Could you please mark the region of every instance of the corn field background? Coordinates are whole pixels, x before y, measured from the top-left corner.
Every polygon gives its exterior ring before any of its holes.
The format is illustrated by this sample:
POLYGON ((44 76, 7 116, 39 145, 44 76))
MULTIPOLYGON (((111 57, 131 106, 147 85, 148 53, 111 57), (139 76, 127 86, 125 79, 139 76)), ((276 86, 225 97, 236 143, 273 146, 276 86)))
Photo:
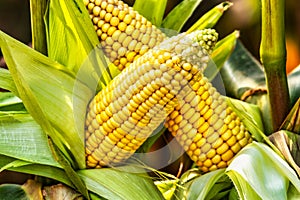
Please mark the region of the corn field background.
MULTIPOLYGON (((114 55, 109 46, 122 54, 125 43, 113 43, 108 40, 111 31, 122 31, 122 25, 132 18, 123 19, 116 12, 113 22, 108 6, 105 12, 106 25, 102 26, 95 1, 79 0, 66 1, 52 0, 9 1, 1 0, 0 5, 0 166, 0 199, 215 199, 300 199, 299 137, 300 131, 300 37, 300 27, 299 6, 295 0, 252 0, 248 1, 236 0, 229 1, 213 0, 174 0, 124 1, 167 35, 160 37, 160 31, 153 28, 148 44, 149 52, 134 58, 136 53, 125 53, 123 58, 114 60, 114 55), (185 104, 172 108, 175 89, 150 87, 146 90, 138 85, 140 98, 119 100, 120 104, 128 101, 128 106, 135 106, 132 102, 147 101, 141 97, 144 91, 168 97, 158 102, 171 114, 161 113, 165 117, 155 124, 142 142, 136 146, 137 138, 128 141, 132 134, 118 140, 118 148, 129 149, 133 155, 127 160, 118 157, 116 152, 109 152, 98 160, 100 154, 94 152, 107 147, 104 139, 95 148, 95 138, 114 138, 111 127, 116 127, 125 120, 115 113, 112 117, 107 110, 111 89, 117 97, 121 87, 132 87, 123 81, 132 74, 141 72, 151 62, 157 73, 131 84, 148 81, 150 77, 159 76, 165 69, 163 63, 176 69, 163 76, 175 76, 171 82, 175 88, 184 87, 184 78, 195 88, 197 84, 211 84, 225 97, 224 101, 229 108, 223 110, 232 117, 226 119, 236 121, 227 126, 238 126, 234 133, 237 137, 221 135, 230 150, 218 148, 210 150, 205 157, 214 158, 203 160, 192 152, 205 147, 192 137, 190 143, 183 143, 192 131, 179 137, 177 116, 190 101, 184 100, 185 104), (186 40, 179 40, 181 32, 189 33, 192 41, 203 49, 192 55, 184 53, 186 40), (178 69, 192 72, 194 63, 200 63, 204 71, 176 74, 178 69), (155 49, 153 41, 164 38, 164 42, 155 49), (102 137, 97 132, 98 128, 102 130, 102 137), (203 60, 195 60, 195 54, 203 60), (105 121, 111 120, 109 127, 105 121), (90 101, 99 92, 98 97, 90 101), (170 58, 175 65, 170 65, 170 58)), ((210 115, 205 112, 199 119, 209 121, 210 115)), ((128 38, 128 49, 132 48, 132 38, 128 38)), ((141 129, 133 127, 130 133, 141 129)), ((121 111, 120 105, 112 108, 121 111)), ((186 117, 188 113, 183 113, 180 119, 186 117)), ((114 37, 120 41, 121 34, 114 37)), ((123 123, 129 125, 131 118, 123 123)), ((138 35, 139 30, 130 30, 138 35)), ((142 123, 141 117, 135 115, 138 120, 142 123)), ((121 96, 130 92, 128 88, 121 96)), ((152 97, 151 102, 159 103, 152 97)), ((194 115, 196 120, 197 108, 194 115)))

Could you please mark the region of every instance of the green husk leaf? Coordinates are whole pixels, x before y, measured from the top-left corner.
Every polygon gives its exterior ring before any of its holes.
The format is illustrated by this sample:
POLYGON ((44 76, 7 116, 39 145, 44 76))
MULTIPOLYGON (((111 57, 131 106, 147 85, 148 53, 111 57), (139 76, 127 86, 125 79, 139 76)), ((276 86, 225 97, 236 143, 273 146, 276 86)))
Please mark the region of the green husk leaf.
POLYGON ((252 198, 247 198, 255 192, 262 199, 286 199, 289 185, 289 181, 293 184, 298 191, 300 191, 300 182, 296 174, 286 161, 284 160, 269 147, 262 143, 253 142, 241 150, 236 156, 228 167, 226 171, 227 175, 231 178, 235 185, 241 198, 244 199, 254 199, 252 198))
MULTIPOLYGON (((94 91, 100 79, 101 84, 107 85, 112 79, 112 75, 117 71, 117 67, 108 67, 108 65, 105 58, 97 36, 88 13, 82 1, 65 1, 54 0, 50 2, 45 19, 47 32, 48 53, 50 58, 62 64, 76 74, 76 78, 87 85, 91 89, 94 91)), ((100 86, 101 89, 104 86, 100 86)))
POLYGON ((227 1, 219 4, 207 12, 195 23, 189 28, 187 32, 192 32, 196 30, 201 30, 206 28, 210 28, 214 27, 219 20, 222 16, 224 12, 230 8, 233 4, 233 3, 227 1))
POLYGON ((162 24, 162 26, 163 28, 175 30, 175 31, 180 32, 180 31, 186 22, 190 17, 193 13, 197 7, 202 1, 203 0, 184 0, 174 8, 172 10, 163 21, 162 24))
POLYGON ((248 91, 258 88, 265 88, 265 79, 263 69, 259 63, 250 53, 243 45, 238 39, 236 46, 233 52, 220 71, 223 79, 226 90, 227 95, 233 97, 237 99, 241 99, 244 94, 248 91))
POLYGON ((163 19, 167 3, 167 0, 146 0, 148 1, 140 0, 135 0, 135 2, 133 6, 134 10, 138 11, 141 14, 155 25, 155 26, 160 27, 163 19))
POLYGON ((52 154, 50 149, 47 143, 47 138, 41 128, 33 119, 28 113, 24 112, 0 112, 0 123, 1 127, 0 136, 0 155, 4 155, 20 159, 25 161, 53 166, 59 166, 57 162, 52 158, 52 154))
POLYGON ((240 200, 244 200, 251 199, 259 200, 261 199, 257 193, 253 189, 249 184, 247 180, 246 180, 238 173, 232 172, 234 171, 230 171, 228 172, 227 173, 229 177, 230 177, 234 184, 238 194, 240 200))
POLYGON ((65 170, 66 174, 71 181, 74 185, 78 191, 88 199, 88 192, 86 186, 71 166, 67 159, 64 156, 61 152, 49 138, 49 144, 54 156, 54 157, 63 168, 65 170))
MULTIPOLYGON (((95 169, 81 170, 77 172, 81 178, 85 183, 90 191, 103 197, 107 199, 139 199, 150 200, 163 199, 162 195, 156 187, 150 177, 145 173, 135 173, 135 168, 130 166, 124 166, 126 167, 111 168, 95 169)), ((140 172, 140 168, 136 170, 140 172)))
POLYGON ((9 163, 6 165, 0 168, 0 173, 5 170, 11 168, 16 167, 20 167, 25 166, 30 164, 32 163, 21 160, 14 160, 16 161, 11 161, 13 162, 9 163))
POLYGON ((13 171, 41 176, 46 177, 53 179, 70 186, 74 187, 72 183, 70 181, 63 169, 59 168, 60 167, 55 167, 48 165, 44 165, 31 163, 26 165, 20 166, 14 166, 4 167, 10 165, 10 163, 17 162, 19 162, 19 160, 14 158, 2 155, 0 155, 0 168, 7 168, 7 170, 13 171))
POLYGON ((43 19, 44 15, 46 11, 47 3, 48 0, 30 0, 31 27, 32 37, 32 47, 36 50, 45 55, 47 54, 47 45, 46 40, 45 25, 43 19))
POLYGON ((176 189, 178 183, 178 179, 166 179, 168 180, 159 181, 155 181, 154 183, 161 193, 162 193, 165 200, 169 200, 172 199, 174 193, 176 189))
POLYGON ((21 100, 22 99, 20 99, 12 93, 10 92, 0 92, 0 111, 25 111, 24 105, 23 104, 21 100))
POLYGON ((18 200, 30 200, 29 196, 26 193, 24 189, 23 189, 21 185, 13 184, 2 184, 4 185, 0 185, 0 199, 3 200, 13 200, 11 199, 18 200))
POLYGON ((86 106, 92 95, 91 91, 81 83, 75 80, 73 73, 63 66, 53 61, 23 44, 6 35, 6 34, 0 31, 0 43, 2 51, 18 91, 18 95, 22 100, 27 110, 39 124, 47 135, 51 137, 54 142, 67 157, 74 167, 84 168, 85 166, 83 138, 84 118, 86 110, 86 106), (73 112, 76 108, 76 113, 73 112))
POLYGON ((12 92, 17 96, 18 96, 18 92, 14 82, 13 81, 12 77, 9 71, 9 70, 2 68, 0 68, 0 88, 5 89, 12 92))
POLYGON ((288 82, 290 95, 291 105, 294 105, 299 98, 300 96, 300 65, 294 69, 288 76, 288 82))
POLYGON ((65 66, 72 71, 77 72, 82 63, 90 52, 99 42, 98 40, 87 11, 82 1, 51 0, 49 3, 46 18, 45 16, 48 50, 48 54, 50 58, 60 63, 65 66))
POLYGON ((187 198, 190 200, 197 200, 206 199, 207 195, 209 192, 214 186, 219 179, 223 176, 224 176, 225 169, 220 169, 203 175, 194 179, 191 184, 187 191, 187 198))
POLYGON ((207 67, 204 72, 204 75, 211 81, 214 79, 219 72, 225 62, 231 54, 233 51, 235 47, 238 36, 239 38, 239 33, 238 31, 234 31, 234 32, 230 34, 221 40, 217 42, 216 46, 215 46, 211 55, 211 59, 209 62, 207 67))

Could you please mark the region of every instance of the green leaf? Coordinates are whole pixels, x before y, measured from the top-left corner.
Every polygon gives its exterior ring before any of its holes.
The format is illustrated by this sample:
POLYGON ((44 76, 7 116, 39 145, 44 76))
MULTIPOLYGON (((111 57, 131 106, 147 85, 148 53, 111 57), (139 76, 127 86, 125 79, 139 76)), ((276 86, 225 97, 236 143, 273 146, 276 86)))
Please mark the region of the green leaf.
POLYGON ((72 183, 70 181, 63 169, 59 168, 60 167, 55 167, 48 165, 35 164, 31 163, 26 165, 18 166, 12 166, 13 165, 10 163, 17 163, 21 161, 19 160, 14 158, 1 155, 0 156, 0 168, 8 168, 6 169, 12 171, 13 171, 40 176, 47 177, 53 179, 70 186, 74 187, 72 183), (11 166, 7 167, 9 165, 11 165, 11 166))
POLYGON ((11 75, 9 71, 3 68, 0 68, 0 88, 5 89, 12 92, 18 96, 17 88, 16 87, 14 83, 11 75))
POLYGON ((0 155, 4 155, 20 159, 25 161, 42 164, 54 166, 59 166, 57 162, 52 158, 52 154, 50 149, 47 143, 47 137, 40 127, 33 119, 28 113, 22 112, 0 112, 0 155))
POLYGON ((13 200, 11 199, 18 200, 30 200, 29 195, 28 197, 26 193, 23 189, 21 185, 13 184, 2 184, 4 185, 0 185, 0 199, 3 200, 13 200))
POLYGON ((82 63, 90 52, 99 42, 86 8, 85 7, 82 1, 70 0, 72 1, 60 0, 51 0, 49 3, 46 18, 45 16, 48 50, 48 54, 50 58, 62 64, 72 71, 77 72, 82 63))
POLYGON ((184 0, 174 8, 172 10, 163 21, 162 23, 162 27, 165 28, 174 30, 178 32, 180 32, 180 31, 186 22, 190 17, 193 13, 197 7, 202 1, 203 0, 184 0))
POLYGON ((173 196, 176 189, 178 183, 178 179, 172 180, 174 179, 166 179, 168 180, 159 181, 155 181, 154 183, 159 190, 163 195, 164 199, 168 200, 172 199, 173 196))
POLYGON ((300 96, 300 65, 292 71, 288 76, 288 81, 290 96, 291 101, 291 105, 294 105, 299 98, 300 96))
POLYGON ((209 62, 207 67, 204 72, 205 77, 206 77, 211 81, 215 78, 226 61, 233 51, 235 47, 238 36, 239 38, 239 33, 238 31, 234 31, 234 32, 224 38, 218 42, 217 43, 211 55, 211 59, 209 62))
POLYGON ((30 0, 30 10, 31 22, 32 42, 32 47, 36 50, 45 55, 47 54, 47 45, 46 40, 45 25, 43 19, 44 15, 46 11, 47 3, 48 0, 30 0))
POLYGON ((160 27, 163 19, 167 3, 167 0, 146 0, 148 1, 140 0, 135 0, 135 2, 133 6, 134 10, 138 11, 141 14, 155 25, 155 26, 160 27))
POLYGON ((53 139, 55 143, 69 160, 74 167, 85 168, 83 136, 84 130, 84 121, 86 110, 86 106, 92 96, 92 92, 80 82, 75 80, 73 73, 68 70, 63 66, 53 61, 23 44, 13 39, 0 31, 0 46, 15 84, 17 88, 19 97, 21 98, 27 110, 39 124, 47 135, 53 139))
POLYGON ((201 30, 206 28, 210 28, 214 27, 221 17, 222 17, 223 13, 233 5, 231 2, 226 1, 219 4, 204 14, 194 25, 189 28, 187 32, 191 32, 197 30, 201 30))
POLYGON ((294 185, 297 190, 300 191, 300 181, 296 174, 288 164, 282 158, 266 145, 262 143, 253 142, 253 143, 248 145, 239 152, 228 167, 226 171, 228 175, 233 181, 237 189, 239 194, 242 199, 253 199, 248 196, 253 194, 253 190, 261 199, 276 199, 281 200, 287 198, 287 193, 290 181, 294 185))
POLYGON ((0 92, 0 111, 25 111, 24 105, 23 104, 21 100, 16 96, 10 92, 0 92))
POLYGON ((224 176, 225 169, 222 169, 214 171, 207 173, 193 180, 192 183, 187 191, 187 198, 190 200, 205 200, 209 192, 213 187, 218 180, 223 176, 224 176))
POLYGON ((226 90, 226 94, 237 99, 241 99, 244 93, 252 89, 260 88, 265 87, 265 79, 262 66, 258 62, 243 45, 238 39, 236 47, 230 57, 225 63, 220 72, 222 76, 226 90))
MULTIPOLYGON (((136 168, 128 166, 126 167, 111 168, 95 169, 82 170, 78 171, 79 175, 85 183, 90 191, 95 193, 107 199, 137 199, 150 200, 163 199, 161 194, 154 184, 150 177, 145 173, 135 173, 136 168)), ((140 167, 137 171, 141 172, 140 167)))

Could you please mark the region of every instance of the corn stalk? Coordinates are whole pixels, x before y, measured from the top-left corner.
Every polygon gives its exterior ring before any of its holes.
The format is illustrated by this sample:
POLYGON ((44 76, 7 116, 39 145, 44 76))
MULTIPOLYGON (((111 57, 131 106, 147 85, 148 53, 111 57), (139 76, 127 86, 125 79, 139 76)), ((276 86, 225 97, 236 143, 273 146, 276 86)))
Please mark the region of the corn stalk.
POLYGON ((287 83, 287 79, 285 67, 286 57, 285 34, 285 25, 284 21, 285 7, 285 0, 262 0, 262 36, 260 49, 260 53, 261 61, 263 65, 265 70, 266 80, 268 92, 268 98, 270 103, 271 109, 271 114, 273 129, 273 131, 277 130, 280 126, 288 112, 290 103, 289 92, 287 83))

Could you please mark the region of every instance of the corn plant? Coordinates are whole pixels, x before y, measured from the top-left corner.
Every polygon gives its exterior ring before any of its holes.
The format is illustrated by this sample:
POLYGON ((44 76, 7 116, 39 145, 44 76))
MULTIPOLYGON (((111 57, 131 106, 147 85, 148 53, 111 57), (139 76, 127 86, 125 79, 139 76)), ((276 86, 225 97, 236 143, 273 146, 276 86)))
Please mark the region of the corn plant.
POLYGON ((186 31, 182 29, 197 7, 201 6, 201 0, 183 0, 164 17, 167 0, 135 1, 133 8, 118 0, 79 0, 65 1, 53 0, 43 1, 31 0, 32 49, 0 31, 0 48, 9 69, 0 68, 0 88, 7 90, 0 93, 0 172, 11 171, 34 175, 36 179, 27 181, 25 185, 7 184, 0 185, 0 199, 59 199, 64 197, 69 199, 296 199, 300 194, 298 149, 299 119, 299 67, 287 76, 285 72, 284 19, 284 2, 279 0, 262 0, 262 20, 261 63, 255 60, 239 40, 239 31, 235 31, 219 41, 214 27, 223 14, 233 4, 224 2, 209 10, 186 31), (163 148, 158 146, 163 141, 163 148))

